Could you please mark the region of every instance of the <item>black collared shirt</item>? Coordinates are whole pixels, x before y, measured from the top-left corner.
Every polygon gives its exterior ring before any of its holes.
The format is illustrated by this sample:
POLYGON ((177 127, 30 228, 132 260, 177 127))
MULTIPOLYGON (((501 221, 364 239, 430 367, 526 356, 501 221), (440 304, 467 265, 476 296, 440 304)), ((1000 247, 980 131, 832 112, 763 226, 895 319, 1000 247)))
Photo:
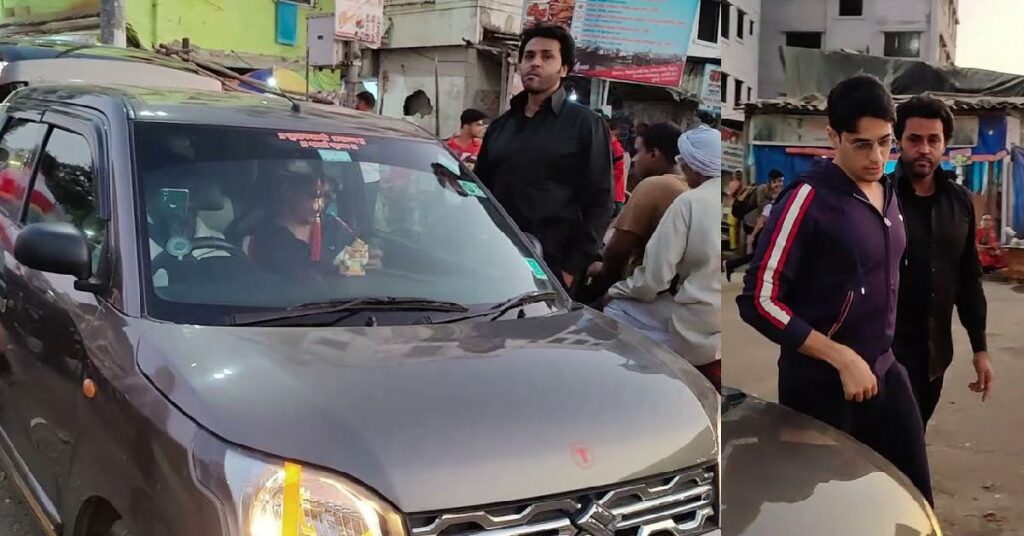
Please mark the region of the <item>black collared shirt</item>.
POLYGON ((935 195, 920 196, 912 192, 902 192, 900 197, 908 236, 908 245, 904 264, 901 270, 901 279, 898 323, 898 331, 903 335, 909 334, 908 341, 916 335, 927 350, 929 333, 929 319, 931 302, 932 256, 932 214, 935 195))
POLYGON ((552 269, 580 276, 597 254, 612 213, 612 162, 609 134, 603 120, 587 107, 568 101, 564 88, 560 88, 533 117, 526 117, 525 110, 528 96, 525 91, 513 98, 510 110, 497 119, 488 127, 475 169, 476 174, 522 230, 537 237, 543 246, 545 259, 552 269))
POLYGON ((922 204, 901 164, 894 174, 901 202, 906 209, 908 242, 911 255, 902 268, 903 280, 914 279, 911 283, 900 287, 898 317, 893 348, 897 358, 908 366, 923 369, 926 365, 930 379, 940 378, 953 359, 952 314, 955 306, 975 352, 986 350, 985 334, 987 306, 981 279, 982 273, 975 244, 975 211, 969 191, 957 184, 955 174, 939 169, 935 171, 935 191, 925 203, 930 203, 930 211, 922 204), (910 363, 914 359, 927 359, 927 364, 918 362, 910 363))

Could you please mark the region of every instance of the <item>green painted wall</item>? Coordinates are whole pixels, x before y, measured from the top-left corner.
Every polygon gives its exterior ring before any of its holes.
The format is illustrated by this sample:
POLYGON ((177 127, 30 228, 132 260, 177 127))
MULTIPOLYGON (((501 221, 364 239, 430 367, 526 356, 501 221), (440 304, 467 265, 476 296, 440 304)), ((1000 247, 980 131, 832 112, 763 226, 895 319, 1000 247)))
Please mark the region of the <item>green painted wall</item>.
POLYGON ((306 28, 306 16, 312 12, 334 13, 334 0, 316 0, 316 8, 299 6, 298 37, 296 46, 276 44, 276 2, 272 0, 128 0, 127 5, 127 20, 136 31, 144 47, 189 37, 194 45, 202 48, 289 57, 297 59, 305 56, 306 28))
MULTIPOLYGON (((298 6, 298 38, 295 47, 276 43, 276 0, 125 0, 128 22, 136 32, 144 47, 150 48, 159 43, 164 43, 189 37, 194 45, 209 49, 286 57, 298 60, 305 56, 306 30, 306 16, 312 13, 334 13, 334 0, 315 0, 316 8, 298 6)), ((101 0, 0 0, 0 20, 50 14, 75 9, 92 9, 98 11, 101 0)))

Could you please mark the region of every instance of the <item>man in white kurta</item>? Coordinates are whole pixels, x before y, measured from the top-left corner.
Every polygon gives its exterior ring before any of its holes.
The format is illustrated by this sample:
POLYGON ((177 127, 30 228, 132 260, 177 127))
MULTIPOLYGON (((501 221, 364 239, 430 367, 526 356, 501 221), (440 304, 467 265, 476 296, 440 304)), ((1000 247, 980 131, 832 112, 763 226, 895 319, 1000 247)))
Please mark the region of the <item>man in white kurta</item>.
POLYGON ((638 328, 650 337, 668 347, 699 368, 720 361, 721 301, 720 198, 721 194, 719 133, 711 128, 699 129, 682 134, 680 141, 680 162, 692 188, 678 197, 665 214, 646 248, 643 264, 627 279, 613 286, 609 293, 611 300, 604 311, 610 316, 638 328), (672 291, 672 282, 678 278, 676 289, 672 291))

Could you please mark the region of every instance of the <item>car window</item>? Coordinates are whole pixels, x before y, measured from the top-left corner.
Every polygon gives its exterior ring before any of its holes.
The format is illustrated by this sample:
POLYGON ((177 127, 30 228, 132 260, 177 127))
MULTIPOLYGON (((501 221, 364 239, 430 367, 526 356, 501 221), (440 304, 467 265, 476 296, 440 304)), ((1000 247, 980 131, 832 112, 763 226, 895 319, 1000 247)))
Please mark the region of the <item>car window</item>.
POLYGON ((93 272, 97 270, 100 247, 104 238, 105 224, 99 218, 96 210, 94 168, 92 154, 88 141, 81 135, 56 128, 50 134, 38 165, 26 219, 26 223, 47 222, 63 222, 72 224, 83 232, 90 246, 93 257, 93 272))
POLYGON ((368 297, 402 297, 456 302, 470 306, 492 305, 527 292, 551 290, 553 283, 493 200, 459 162, 439 142, 374 136, 139 122, 133 125, 141 222, 148 291, 147 312, 155 318, 196 324, 226 322, 227 314, 368 297))
POLYGON ((31 168, 39 151, 46 128, 43 124, 19 119, 11 119, 0 138, 0 211, 11 220, 19 219, 30 177, 31 168))

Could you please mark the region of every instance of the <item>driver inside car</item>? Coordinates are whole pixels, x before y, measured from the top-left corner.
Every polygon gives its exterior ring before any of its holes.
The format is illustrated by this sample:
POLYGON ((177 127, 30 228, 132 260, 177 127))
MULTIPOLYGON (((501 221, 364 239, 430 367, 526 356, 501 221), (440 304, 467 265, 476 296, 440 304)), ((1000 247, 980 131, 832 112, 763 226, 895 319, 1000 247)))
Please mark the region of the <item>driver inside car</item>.
POLYGON ((307 174, 289 174, 273 184, 279 189, 275 192, 266 192, 270 204, 268 217, 258 224, 252 234, 247 250, 251 260, 262 269, 286 277, 339 274, 346 275, 361 275, 361 268, 372 268, 379 264, 379 258, 346 222, 325 210, 331 193, 329 181, 307 174), (359 267, 353 267, 353 260, 359 267))

